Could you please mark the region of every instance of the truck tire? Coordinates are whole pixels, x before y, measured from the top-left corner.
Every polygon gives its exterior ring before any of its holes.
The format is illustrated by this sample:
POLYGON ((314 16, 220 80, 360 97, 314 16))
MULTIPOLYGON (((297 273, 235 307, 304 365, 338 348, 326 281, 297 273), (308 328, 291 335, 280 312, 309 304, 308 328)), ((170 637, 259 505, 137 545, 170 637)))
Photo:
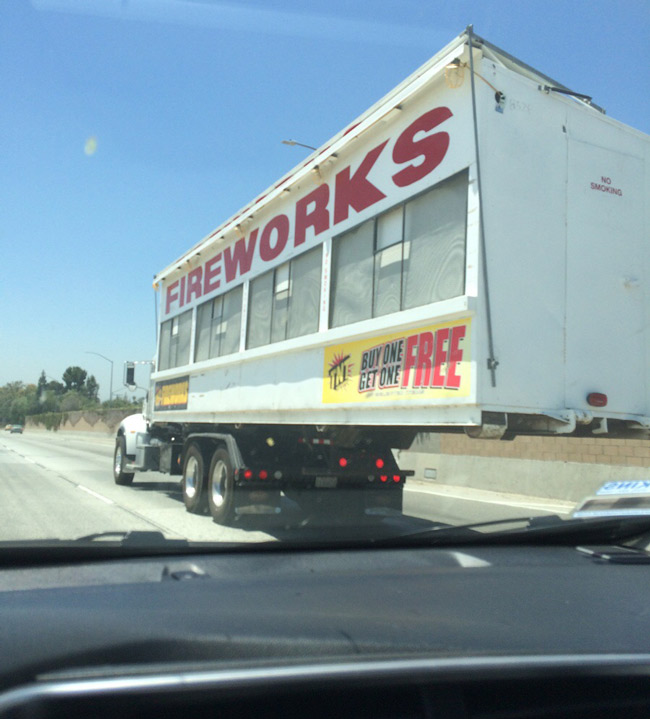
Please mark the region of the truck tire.
POLYGON ((127 459, 126 450, 126 442, 124 437, 121 435, 116 438, 114 454, 113 469, 114 480, 117 485, 125 486, 131 484, 134 477, 134 473, 125 472, 124 469, 127 459))
POLYGON ((234 517, 235 512, 234 491, 234 475, 231 461, 228 453, 225 449, 221 448, 215 451, 212 457, 208 474, 208 487, 207 494, 210 513, 215 522, 222 525, 228 525, 234 517))
POLYGON ((204 456, 199 445, 193 443, 187 449, 183 465, 182 486, 183 499, 187 510, 192 513, 205 513, 206 503, 206 485, 207 481, 206 472, 206 468, 204 456))

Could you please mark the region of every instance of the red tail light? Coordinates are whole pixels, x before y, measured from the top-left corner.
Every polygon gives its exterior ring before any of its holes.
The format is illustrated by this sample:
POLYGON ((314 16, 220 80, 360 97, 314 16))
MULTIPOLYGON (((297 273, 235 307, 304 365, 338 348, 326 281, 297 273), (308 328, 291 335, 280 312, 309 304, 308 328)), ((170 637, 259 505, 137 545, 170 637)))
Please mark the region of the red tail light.
POLYGON ((348 461, 345 457, 341 457, 339 460, 339 466, 343 468, 347 466, 348 462, 348 461))
POLYGON ((381 475, 380 478, 381 482, 387 482, 388 480, 388 476, 384 475, 381 475))
POLYGON ((268 477, 268 472, 265 470, 261 470, 259 473, 259 478, 263 480, 267 479, 268 477))
POLYGON ((376 467, 379 469, 383 468, 385 463, 384 464, 384 460, 380 458, 378 458, 375 463, 376 467))
POLYGON ((603 407, 607 405, 608 399, 606 394, 595 392, 593 392, 587 395, 587 402, 590 406, 597 407, 603 407))
POLYGON ((246 479, 250 479, 253 477, 253 473, 252 470, 248 469, 246 469, 243 474, 245 480, 246 479))
POLYGON ((393 480, 395 483, 399 483, 401 478, 400 477, 399 475, 395 475, 393 476, 393 480))

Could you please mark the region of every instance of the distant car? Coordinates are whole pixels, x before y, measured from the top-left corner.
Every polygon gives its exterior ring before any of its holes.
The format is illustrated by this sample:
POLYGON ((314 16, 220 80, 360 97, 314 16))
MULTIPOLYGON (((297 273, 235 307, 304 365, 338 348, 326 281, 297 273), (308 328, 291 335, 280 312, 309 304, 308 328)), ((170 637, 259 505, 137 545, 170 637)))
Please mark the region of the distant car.
POLYGON ((12 425, 10 428, 10 433, 23 433, 23 426, 21 425, 12 425))
POLYGON ((7 424, 4 429, 6 430, 4 431, 10 431, 12 429, 12 425, 11 424, 7 424))

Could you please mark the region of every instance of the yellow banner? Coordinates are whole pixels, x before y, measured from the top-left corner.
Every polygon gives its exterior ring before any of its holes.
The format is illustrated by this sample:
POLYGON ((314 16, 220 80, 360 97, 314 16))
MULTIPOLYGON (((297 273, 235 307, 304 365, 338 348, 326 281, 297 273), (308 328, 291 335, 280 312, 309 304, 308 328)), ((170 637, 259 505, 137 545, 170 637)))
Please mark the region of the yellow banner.
POLYGON ((154 410, 168 410, 187 409, 189 390, 189 378, 188 376, 161 382, 157 382, 155 386, 155 399, 154 410))
POLYGON ((351 403, 422 398, 438 399, 469 396, 471 386, 471 319, 464 319, 352 342, 325 348, 322 399, 323 403, 351 403))

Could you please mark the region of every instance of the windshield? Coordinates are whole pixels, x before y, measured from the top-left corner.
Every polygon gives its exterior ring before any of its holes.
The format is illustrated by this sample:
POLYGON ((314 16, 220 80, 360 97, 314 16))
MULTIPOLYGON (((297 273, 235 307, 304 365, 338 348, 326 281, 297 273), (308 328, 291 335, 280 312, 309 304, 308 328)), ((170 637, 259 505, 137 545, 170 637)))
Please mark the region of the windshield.
POLYGON ((139 531, 143 546, 160 538, 219 543, 304 542, 404 536, 464 525, 479 533, 502 531, 501 521, 542 517, 636 516, 650 512, 647 300, 649 131, 647 8, 644 3, 572 5, 554 8, 543 2, 501 5, 502 20, 481 2, 436 7, 413 0, 381 2, 146 0, 9 0, 0 3, 0 120, 4 321, 0 376, 0 541, 115 540, 139 531))

